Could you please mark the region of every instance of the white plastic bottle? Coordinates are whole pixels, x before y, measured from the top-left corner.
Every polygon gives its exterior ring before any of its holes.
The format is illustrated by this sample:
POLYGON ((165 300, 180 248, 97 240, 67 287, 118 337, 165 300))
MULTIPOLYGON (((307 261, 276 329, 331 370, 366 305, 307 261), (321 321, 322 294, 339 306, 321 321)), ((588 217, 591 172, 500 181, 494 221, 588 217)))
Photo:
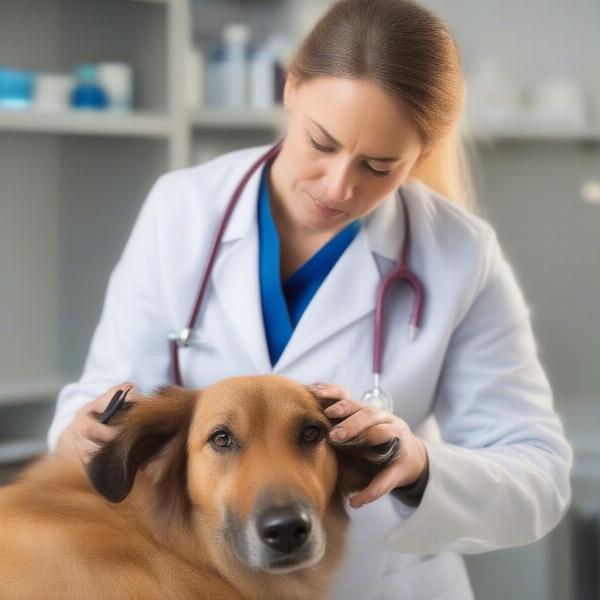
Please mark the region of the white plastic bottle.
POLYGON ((254 109, 268 109, 273 107, 275 103, 275 57, 268 47, 262 47, 256 49, 252 54, 250 64, 250 107, 254 109))
POLYGON ((193 46, 187 49, 186 64, 186 94, 185 99, 187 108, 196 111, 200 109, 206 102, 204 95, 205 69, 205 60, 203 52, 201 48, 197 46, 193 46))
POLYGON ((224 71, 225 104, 224 109, 239 109, 247 107, 249 103, 247 53, 250 34, 249 28, 242 24, 230 24, 223 29, 224 50, 224 61, 223 65, 224 71))

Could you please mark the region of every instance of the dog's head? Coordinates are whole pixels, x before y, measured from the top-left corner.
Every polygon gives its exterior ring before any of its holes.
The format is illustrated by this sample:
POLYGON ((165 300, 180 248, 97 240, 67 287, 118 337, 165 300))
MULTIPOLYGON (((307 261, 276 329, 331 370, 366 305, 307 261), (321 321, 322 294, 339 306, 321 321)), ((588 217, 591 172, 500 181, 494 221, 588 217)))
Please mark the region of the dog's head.
POLYGON ((369 446, 356 439, 342 444, 331 442, 326 434, 338 420, 327 418, 322 411, 336 400, 320 398, 304 386, 282 376, 265 376, 229 378, 197 392, 173 386, 160 388, 153 397, 135 404, 122 418, 116 438, 102 447, 87 465, 88 476, 95 489, 112 502, 122 501, 131 492, 138 469, 148 467, 153 475, 153 504, 163 522, 184 523, 189 530, 211 530, 213 559, 217 560, 226 548, 246 568, 274 573, 286 572, 314 565, 322 559, 328 542, 342 543, 348 520, 344 500, 351 493, 366 486, 374 475, 394 457, 398 441, 380 446, 369 446))

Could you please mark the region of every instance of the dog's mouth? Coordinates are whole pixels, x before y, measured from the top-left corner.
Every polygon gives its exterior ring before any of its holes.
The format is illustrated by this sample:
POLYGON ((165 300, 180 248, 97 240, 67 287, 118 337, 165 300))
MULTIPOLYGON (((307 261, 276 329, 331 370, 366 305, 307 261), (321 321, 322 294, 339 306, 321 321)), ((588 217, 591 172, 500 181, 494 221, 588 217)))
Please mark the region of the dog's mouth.
POLYGON ((269 573, 278 574, 282 574, 309 567, 319 562, 325 550, 316 553, 313 549, 307 550, 292 556, 279 557, 275 557, 269 560, 260 568, 269 573))

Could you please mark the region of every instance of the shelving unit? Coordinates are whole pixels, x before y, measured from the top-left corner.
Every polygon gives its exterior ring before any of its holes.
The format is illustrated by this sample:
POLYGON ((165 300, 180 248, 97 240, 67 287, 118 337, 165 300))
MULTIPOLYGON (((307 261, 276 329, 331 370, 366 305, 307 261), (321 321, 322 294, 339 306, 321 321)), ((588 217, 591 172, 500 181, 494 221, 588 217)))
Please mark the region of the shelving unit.
MULTIPOLYGON (((135 111, 130 114, 64 113, 42 113, 32 110, 0 112, 0 253, 3 257, 0 332, 6 350, 0 363, 0 422, 14 406, 40 407, 36 419, 34 409, 20 439, 7 441, 0 432, 0 462, 39 451, 48 425, 48 409, 63 385, 78 378, 101 307, 109 274, 117 260, 140 207, 154 181, 165 172, 193 164, 229 149, 273 141, 281 133, 286 117, 282 107, 261 111, 227 111, 191 109, 186 105, 185 70, 187 51, 193 42, 191 29, 192 0, 0 0, 0 55, 4 63, 28 69, 69 72, 76 63, 114 60, 131 63, 135 74, 135 111)), ((567 142, 600 143, 600 126, 579 129, 520 127, 496 129, 472 124, 470 133, 476 142, 567 142)), ((298 7, 291 18, 298 20, 298 7)))
POLYGON ((143 200, 159 174, 190 164, 190 128, 184 101, 183 75, 188 44, 189 0, 89 0, 0 0, 0 54, 3 64, 37 71, 70 72, 77 63, 115 61, 131 63, 134 72, 135 110, 126 114, 77 111, 46 113, 34 110, 0 110, 0 253, 2 260, 0 333, 5 351, 0 366, 0 463, 17 462, 44 451, 46 433, 59 389, 79 376, 89 342, 100 313, 108 276, 117 259, 143 200))
POLYGON ((9 259, 2 263, 2 313, 0 331, 6 350, 0 365, 0 431, 0 464, 25 460, 45 449, 45 437, 58 392, 67 382, 78 379, 93 331, 99 318, 108 277, 119 256, 140 207, 155 180, 165 172, 188 166, 200 156, 205 158, 235 147, 271 141, 283 123, 283 110, 230 113, 192 110, 186 105, 185 68, 188 48, 192 45, 191 0, 85 0, 0 0, 0 54, 3 64, 36 71, 70 72, 78 62, 122 61, 133 65, 136 110, 125 114, 79 111, 48 113, 33 109, 0 111, 0 255, 9 259))

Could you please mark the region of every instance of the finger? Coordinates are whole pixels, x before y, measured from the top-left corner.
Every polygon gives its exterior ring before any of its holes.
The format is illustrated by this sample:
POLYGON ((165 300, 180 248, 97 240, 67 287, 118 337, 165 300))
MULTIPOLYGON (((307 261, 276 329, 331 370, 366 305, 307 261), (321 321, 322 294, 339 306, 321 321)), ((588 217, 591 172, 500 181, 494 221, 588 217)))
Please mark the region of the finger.
POLYGON ((332 401, 330 405, 323 409, 324 414, 331 419, 337 419, 342 418, 366 406, 353 400, 349 391, 345 386, 334 384, 326 384, 318 383, 308 386, 310 390, 322 399, 326 398, 332 401))
POLYGON ((116 435, 116 431, 115 428, 99 423, 96 419, 88 418, 82 428, 82 436, 86 439, 98 443, 106 443, 113 440, 116 435))
POLYGON ((342 385, 325 383, 316 383, 309 386, 309 388, 319 395, 327 398, 352 400, 352 398, 348 388, 342 385))
POLYGON ((402 437, 405 430, 395 421, 391 423, 381 423, 370 427, 363 433, 364 440, 366 444, 376 446, 388 442, 395 437, 400 438, 400 446, 402 446, 402 437))
POLYGON ((347 397, 332 404, 324 410, 325 415, 331 418, 344 418, 368 406, 347 397))
POLYGON ((363 505, 374 501, 383 496, 399 485, 403 485, 402 481, 398 482, 398 467, 395 465, 386 468, 379 472, 372 480, 368 486, 350 498, 350 505, 354 508, 359 508, 363 505))
POLYGON ((393 414, 371 406, 366 406, 352 414, 331 430, 330 437, 337 441, 341 441, 352 438, 369 428, 375 425, 383 423, 393 423, 397 418, 393 414))

